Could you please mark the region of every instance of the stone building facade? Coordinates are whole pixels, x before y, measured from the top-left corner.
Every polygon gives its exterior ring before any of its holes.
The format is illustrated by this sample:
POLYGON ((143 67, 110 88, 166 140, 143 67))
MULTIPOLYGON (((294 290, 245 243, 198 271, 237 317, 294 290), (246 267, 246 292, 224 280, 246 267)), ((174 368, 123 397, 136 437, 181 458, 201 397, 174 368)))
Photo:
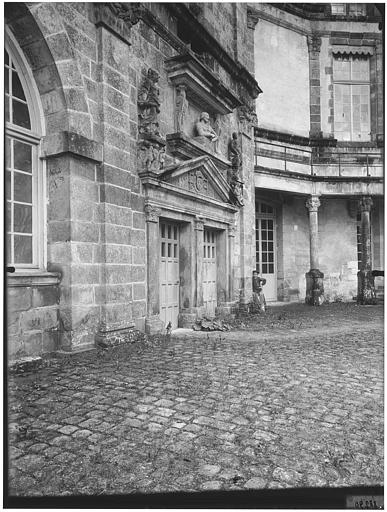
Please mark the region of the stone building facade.
POLYGON ((318 8, 288 4, 202 3, 19 3, 5 4, 5 45, 7 281, 7 327, 9 359, 58 351, 75 352, 92 348, 97 341, 129 337, 137 330, 154 333, 168 326, 190 326, 198 317, 230 314, 248 308, 252 295, 252 270, 256 268, 267 278, 267 297, 272 300, 306 300, 319 304, 323 297, 349 299, 357 294, 358 248, 363 292, 372 286, 370 270, 383 268, 383 233, 381 155, 383 116, 380 16, 372 4, 363 11, 334 14, 330 3, 318 8), (364 88, 359 94, 363 115, 357 140, 335 116, 335 98, 349 86, 352 103, 357 86, 368 88, 370 103, 364 88), (361 62, 361 80, 336 80, 337 62, 361 62))

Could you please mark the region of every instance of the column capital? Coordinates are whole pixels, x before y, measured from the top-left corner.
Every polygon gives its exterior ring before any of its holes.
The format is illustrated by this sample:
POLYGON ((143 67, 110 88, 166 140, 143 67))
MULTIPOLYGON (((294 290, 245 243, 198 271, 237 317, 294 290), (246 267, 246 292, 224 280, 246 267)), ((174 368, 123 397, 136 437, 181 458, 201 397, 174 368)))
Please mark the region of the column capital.
POLYGON ((308 51, 311 52, 320 52, 321 46, 321 41, 322 43, 321 37, 314 34, 307 36, 308 51))
POLYGON ((231 237, 235 237, 236 235, 236 229, 237 229, 235 225, 229 225, 228 228, 228 236, 231 237))
POLYGON ((204 218, 199 216, 196 216, 195 219, 195 230, 202 231, 204 230, 204 218))
POLYGON ((145 207, 146 222, 150 222, 157 223, 161 214, 161 209, 155 206, 150 204, 146 204, 145 207))
POLYGON ((370 212, 373 205, 373 202, 371 197, 369 196, 363 196, 359 201, 359 208, 361 212, 370 212))
POLYGON ((317 212, 319 207, 320 207, 321 203, 318 196, 310 196, 306 201, 305 205, 309 212, 317 212))

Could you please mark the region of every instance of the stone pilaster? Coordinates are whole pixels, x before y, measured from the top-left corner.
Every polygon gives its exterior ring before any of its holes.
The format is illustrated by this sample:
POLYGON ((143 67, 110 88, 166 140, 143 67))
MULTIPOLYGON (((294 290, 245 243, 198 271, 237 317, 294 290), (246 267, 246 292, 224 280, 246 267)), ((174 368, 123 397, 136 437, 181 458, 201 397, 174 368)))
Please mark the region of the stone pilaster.
POLYGON ((228 271, 229 279, 229 284, 228 288, 229 292, 228 301, 234 301, 235 299, 234 295, 235 291, 235 280, 234 261, 233 261, 235 250, 235 242, 236 228, 234 225, 230 225, 228 231, 229 256, 229 273, 228 271))
POLYGON ((196 217, 195 222, 195 231, 196 235, 195 239, 196 251, 196 262, 195 283, 195 287, 196 291, 194 299, 194 304, 197 308, 203 306, 203 289, 202 285, 203 271, 203 254, 204 232, 204 219, 201 217, 196 217))
POLYGON ((306 296, 305 303, 312 305, 322 305, 324 298, 324 291, 323 282, 324 274, 318 269, 319 263, 318 230, 318 209, 321 203, 318 196, 313 195, 306 200, 306 207, 309 212, 310 253, 310 271, 306 273, 306 296))
POLYGON ((359 202, 359 206, 361 213, 361 232, 362 248, 361 267, 358 273, 358 293, 357 302, 360 304, 373 304, 376 302, 376 298, 374 282, 374 277, 372 276, 371 259, 371 235, 370 214, 373 203, 371 197, 363 196, 359 202))
POLYGON ((321 123, 321 114, 320 91, 320 60, 321 38, 315 34, 307 36, 307 40, 309 57, 309 68, 310 100, 310 138, 322 138, 321 123))
POLYGON ((240 178, 243 183, 242 207, 240 208, 239 219, 240 252, 239 267, 239 306, 241 311, 247 311, 252 298, 252 271, 255 267, 255 220, 255 196, 254 169, 254 156, 253 125, 256 124, 256 115, 253 107, 246 116, 246 110, 241 107, 239 111, 239 117, 240 143, 242 158, 242 165, 240 169, 240 178))
POLYGON ((147 242, 147 315, 145 321, 145 331, 149 334, 153 334, 161 331, 163 327, 163 323, 160 318, 160 289, 159 276, 160 254, 159 229, 159 217, 162 210, 152 205, 148 204, 145 206, 147 242))

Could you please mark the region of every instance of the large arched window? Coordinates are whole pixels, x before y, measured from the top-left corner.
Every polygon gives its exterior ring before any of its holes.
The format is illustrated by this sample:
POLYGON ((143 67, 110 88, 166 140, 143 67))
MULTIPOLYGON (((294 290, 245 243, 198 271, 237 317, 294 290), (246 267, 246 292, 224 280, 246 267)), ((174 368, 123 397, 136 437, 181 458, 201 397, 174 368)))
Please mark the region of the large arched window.
POLYGON ((15 41, 7 34, 5 46, 4 67, 5 97, 5 175, 6 213, 6 255, 7 265, 14 266, 16 270, 31 269, 42 269, 44 265, 44 175, 39 156, 40 141, 43 134, 41 119, 41 111, 37 89, 31 72, 15 41))

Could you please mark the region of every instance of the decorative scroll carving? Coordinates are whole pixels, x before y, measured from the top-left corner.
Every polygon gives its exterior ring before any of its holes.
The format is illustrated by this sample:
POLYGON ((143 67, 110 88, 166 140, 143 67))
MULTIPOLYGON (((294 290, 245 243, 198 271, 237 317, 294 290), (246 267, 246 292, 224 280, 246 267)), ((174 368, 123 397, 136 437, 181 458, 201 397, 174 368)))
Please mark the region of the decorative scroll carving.
POLYGON ((186 97, 186 86, 182 85, 178 85, 176 89, 176 99, 175 122, 175 128, 176 132, 184 132, 184 128, 185 120, 188 110, 188 101, 186 97))
POLYGON ((365 211, 366 212, 370 212, 373 205, 373 203, 372 198, 368 196, 363 196, 359 201, 359 207, 361 212, 365 211))
POLYGON ((228 236, 230 237, 234 237, 236 236, 236 232, 237 228, 236 228, 235 224, 230 224, 228 227, 228 236))
POLYGON ((305 204, 307 209, 310 211, 308 212, 317 212, 319 207, 321 206, 321 203, 318 197, 319 196, 312 196, 307 199, 305 204))
POLYGON ((204 230, 204 218, 199 216, 196 216, 195 219, 195 230, 202 231, 204 230))
POLYGON ((307 36, 307 40, 308 48, 309 52, 320 52, 321 46, 321 37, 316 35, 309 35, 307 36))
POLYGON ((161 214, 161 209, 153 205, 147 204, 144 209, 145 210, 146 220, 148 222, 158 222, 161 214))
POLYGON ((229 144, 228 151, 228 158, 231 162, 233 169, 239 170, 242 164, 242 156, 238 139, 238 135, 235 131, 232 135, 232 138, 229 144))
POLYGON ((145 10, 144 6, 140 3, 113 3, 108 4, 113 13, 119 18, 123 20, 129 27, 129 28, 138 23, 144 14, 145 10))
POLYGON ((181 176, 179 180, 179 186, 188 190, 192 192, 210 196, 210 190, 207 177, 199 170, 195 170, 187 173, 181 176))

